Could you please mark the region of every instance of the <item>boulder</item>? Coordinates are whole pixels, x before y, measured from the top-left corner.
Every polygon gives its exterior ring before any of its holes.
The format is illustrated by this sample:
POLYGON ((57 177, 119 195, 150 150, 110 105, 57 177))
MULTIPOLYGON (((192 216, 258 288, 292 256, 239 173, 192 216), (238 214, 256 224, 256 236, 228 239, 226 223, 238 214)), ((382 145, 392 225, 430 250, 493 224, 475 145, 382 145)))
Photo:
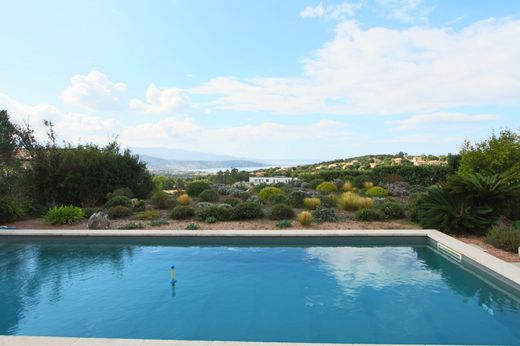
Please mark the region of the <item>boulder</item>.
POLYGON ((110 228, 110 222, 107 214, 103 212, 99 211, 101 212, 97 212, 90 216, 87 223, 87 228, 90 229, 106 229, 110 228))

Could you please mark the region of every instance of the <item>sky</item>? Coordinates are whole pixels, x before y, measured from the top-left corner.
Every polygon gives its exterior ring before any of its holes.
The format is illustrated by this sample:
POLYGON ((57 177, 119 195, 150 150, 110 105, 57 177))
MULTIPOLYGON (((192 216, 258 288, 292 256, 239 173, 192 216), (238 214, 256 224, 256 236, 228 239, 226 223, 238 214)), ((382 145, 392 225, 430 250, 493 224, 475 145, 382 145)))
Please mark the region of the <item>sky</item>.
POLYGON ((52 120, 61 140, 73 143, 95 143, 103 145, 116 136, 123 147, 168 147, 266 160, 331 159, 361 155, 406 152, 412 154, 442 154, 459 151, 464 140, 479 141, 502 129, 520 130, 520 0, 477 1, 469 0, 356 0, 349 1, 275 0, 191 0, 117 1, 113 0, 65 1, 1 1, 0 39, 0 109, 7 109, 14 121, 30 123, 39 138, 44 136, 43 119, 52 120))

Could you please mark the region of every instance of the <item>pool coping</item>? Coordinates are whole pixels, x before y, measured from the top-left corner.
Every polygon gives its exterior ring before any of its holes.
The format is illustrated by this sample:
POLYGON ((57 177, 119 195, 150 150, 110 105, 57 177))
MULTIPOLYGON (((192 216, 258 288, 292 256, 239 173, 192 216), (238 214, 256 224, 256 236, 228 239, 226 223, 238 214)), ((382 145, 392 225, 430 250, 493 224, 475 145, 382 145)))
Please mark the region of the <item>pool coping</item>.
MULTIPOLYGON (((21 229, 19 230, 0 230, 0 241, 3 236, 32 237, 174 237, 210 237, 306 237, 426 237, 432 247, 440 244, 460 256, 460 260, 469 264, 520 292, 520 268, 493 256, 481 250, 436 230, 411 229, 395 230, 310 230, 306 229, 296 230, 199 230, 195 231, 177 230, 46 230, 21 229)), ((222 341, 205 341, 123 339, 47 337, 13 336, 0 336, 0 346, 9 346, 33 344, 49 345, 126 345, 161 346, 165 345, 178 346, 182 345, 195 346, 209 345, 216 346, 236 346, 241 345, 256 346, 265 345, 274 346, 289 345, 293 346, 314 345, 355 345, 349 344, 286 343, 282 342, 244 342, 222 341)))

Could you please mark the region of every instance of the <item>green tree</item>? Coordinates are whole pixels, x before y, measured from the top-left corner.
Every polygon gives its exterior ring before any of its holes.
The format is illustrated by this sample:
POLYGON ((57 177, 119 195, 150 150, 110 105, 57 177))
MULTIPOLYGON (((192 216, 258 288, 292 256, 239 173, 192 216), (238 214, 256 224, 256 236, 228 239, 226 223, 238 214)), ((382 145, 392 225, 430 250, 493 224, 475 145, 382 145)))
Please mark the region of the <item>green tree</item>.
POLYGON ((459 163, 458 173, 464 175, 472 173, 479 173, 489 175, 504 173, 508 171, 516 172, 516 174, 520 174, 520 134, 507 129, 501 131, 497 136, 494 132, 491 137, 483 141, 472 144, 468 141, 466 141, 461 151, 460 164, 459 163))

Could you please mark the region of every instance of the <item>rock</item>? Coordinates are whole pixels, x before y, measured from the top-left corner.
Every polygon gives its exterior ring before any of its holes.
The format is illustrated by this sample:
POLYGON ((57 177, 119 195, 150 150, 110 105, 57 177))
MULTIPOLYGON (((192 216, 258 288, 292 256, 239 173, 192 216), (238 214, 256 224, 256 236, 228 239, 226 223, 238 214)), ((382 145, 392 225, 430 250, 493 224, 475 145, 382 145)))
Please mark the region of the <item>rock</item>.
POLYGON ((110 222, 107 214, 103 212, 99 211, 101 212, 97 212, 90 216, 87 223, 87 228, 90 229, 106 229, 110 228, 110 222))

